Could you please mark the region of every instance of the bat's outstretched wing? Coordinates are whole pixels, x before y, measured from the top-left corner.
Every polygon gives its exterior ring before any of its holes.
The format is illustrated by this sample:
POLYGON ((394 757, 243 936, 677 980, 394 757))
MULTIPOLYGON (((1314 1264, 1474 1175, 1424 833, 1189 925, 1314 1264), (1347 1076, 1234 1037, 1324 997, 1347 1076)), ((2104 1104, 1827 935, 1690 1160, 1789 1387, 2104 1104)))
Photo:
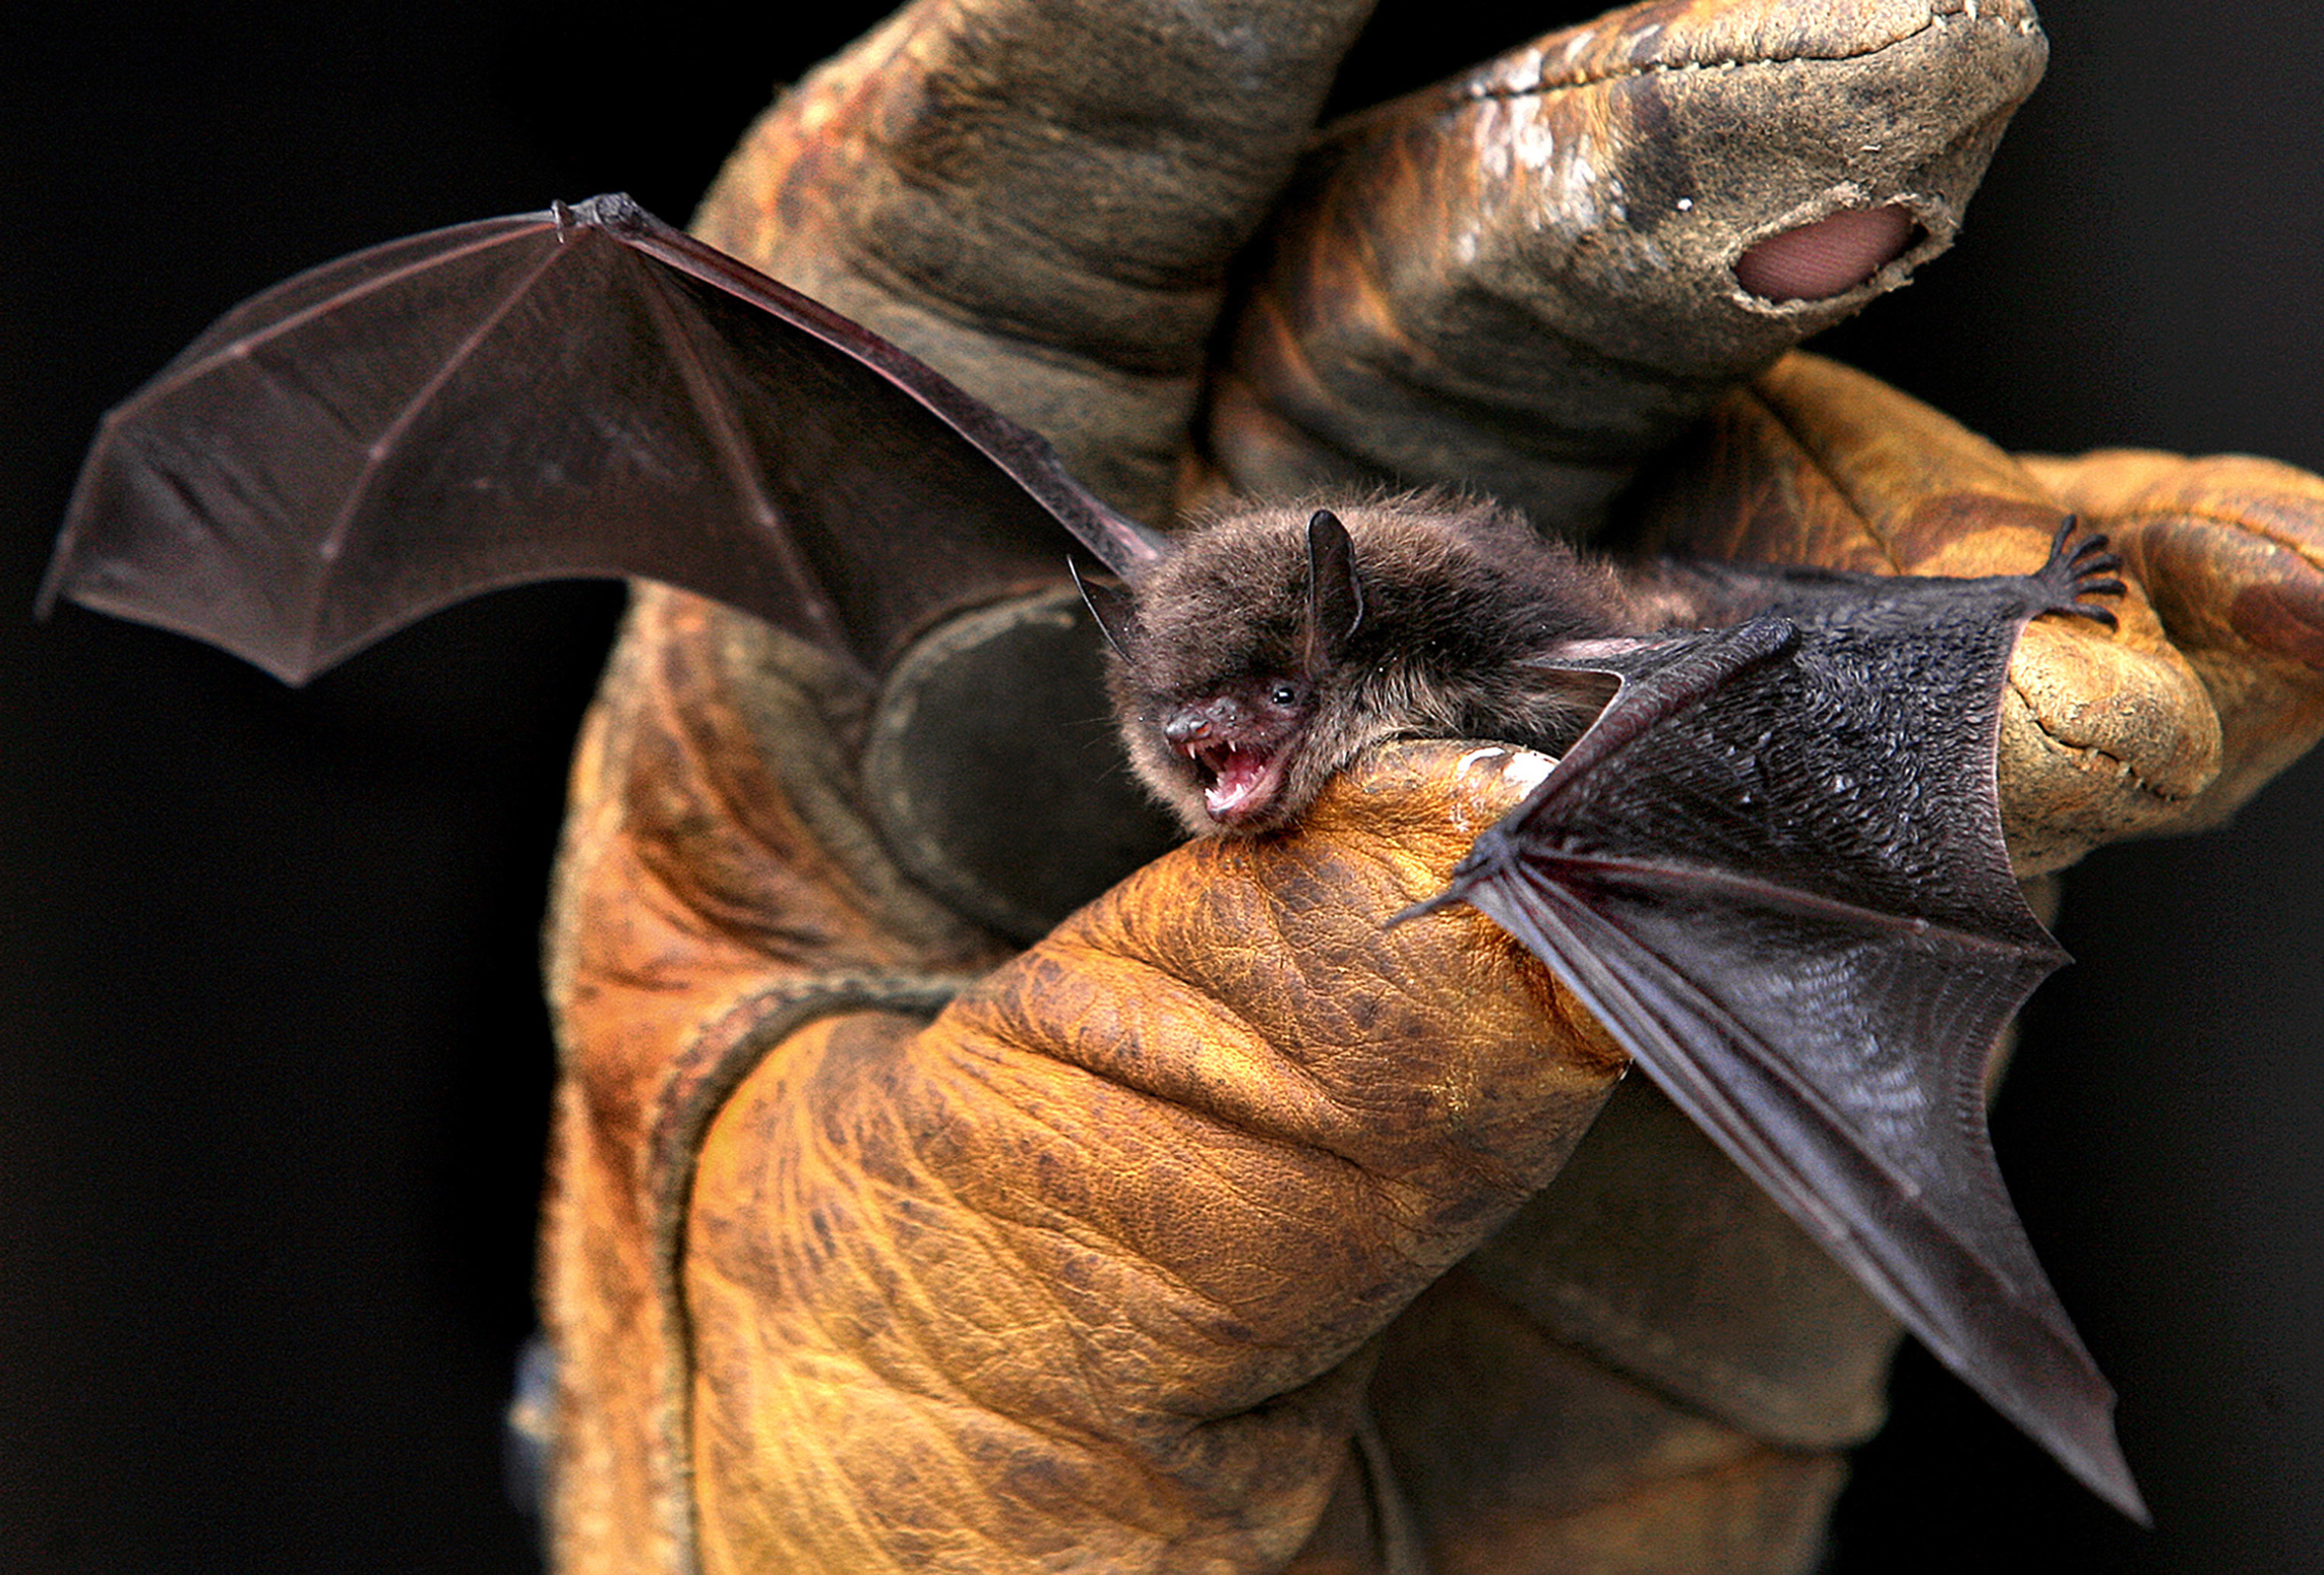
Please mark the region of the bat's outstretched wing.
POLYGON ((447 603, 505 584, 551 578, 638 575, 720 598, 875 670, 926 617, 962 602, 1059 575, 1073 540, 1129 579, 1154 551, 1153 537, 1074 484, 1047 445, 879 337, 652 218, 624 197, 602 197, 570 208, 465 225, 374 247, 297 277, 234 309, 107 418, 82 472, 42 598, 44 610, 58 596, 219 644, 293 683, 447 603))
POLYGON ((2076 601, 2112 563, 2061 546, 2042 575, 1987 580, 1809 580, 1777 613, 1607 665, 1625 678, 1620 693, 1524 805, 1485 835, 1444 896, 1481 909, 1548 963, 1692 1118, 1944 1361, 2101 1496, 2142 1521, 2145 1515, 2112 1429, 2112 1396, 2037 1264, 2003 1185, 1987 1137, 1983 1081, 2000 1032, 2041 980, 2066 959, 2022 900, 2000 834, 1994 764, 1999 695, 2015 638, 2029 616, 2053 610, 2111 616, 2076 601))

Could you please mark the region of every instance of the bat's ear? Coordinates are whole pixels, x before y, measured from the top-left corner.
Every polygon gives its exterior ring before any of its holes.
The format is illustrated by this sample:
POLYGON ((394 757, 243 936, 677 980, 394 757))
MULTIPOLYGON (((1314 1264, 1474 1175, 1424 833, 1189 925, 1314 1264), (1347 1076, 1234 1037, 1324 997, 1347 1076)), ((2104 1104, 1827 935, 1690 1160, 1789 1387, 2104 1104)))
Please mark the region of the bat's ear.
POLYGON ((1125 661, 1130 660, 1128 649, 1135 625, 1134 605, 1128 592, 1118 585, 1084 579, 1076 563, 1068 559, 1068 569, 1084 604, 1111 650, 1125 661))
POLYGON ((1319 509, 1311 515, 1307 533, 1309 567, 1306 663, 1311 672, 1319 672, 1335 663, 1360 625, 1364 612, 1364 597, 1355 567, 1351 540, 1343 523, 1330 510, 1319 509))

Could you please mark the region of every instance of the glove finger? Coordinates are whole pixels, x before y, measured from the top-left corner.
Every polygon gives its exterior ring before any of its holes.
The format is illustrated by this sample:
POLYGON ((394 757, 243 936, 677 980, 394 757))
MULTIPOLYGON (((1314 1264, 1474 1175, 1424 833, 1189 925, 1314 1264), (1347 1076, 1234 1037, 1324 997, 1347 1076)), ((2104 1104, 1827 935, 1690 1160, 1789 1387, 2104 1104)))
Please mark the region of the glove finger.
MULTIPOLYGON (((2034 474, 1997 447, 1880 381, 1797 352, 1723 402, 1639 490, 1634 523, 1642 548, 1865 571, 1966 576, 2030 571, 2042 562, 2065 506, 2034 474)), ((2013 660, 2002 715, 1998 763, 2005 831, 2021 875, 2061 868, 2097 845, 2176 822, 2218 774, 2220 724, 2203 683, 2172 644, 2139 584, 2114 602, 2120 625, 2111 634, 2084 620, 2042 618, 2028 626, 2013 660)))
POLYGON ((831 1019, 775 1048, 728 1100, 703 1143, 684 1241, 696 1382, 688 1435, 706 1441, 704 1539, 711 1567, 925 1568, 934 1550, 978 1548, 996 1566, 1064 1546, 1093 1568, 1279 1568, 1305 1539, 1342 1466, 1373 1334, 1554 1174, 1618 1078, 1624 1059, 1529 957, 1467 910, 1388 929, 1388 916, 1439 886, 1478 829, 1515 803, 1533 778, 1504 769, 1508 755, 1433 743, 1389 747, 1342 776, 1297 834, 1194 843, 1145 868, 917 1031, 892 1016, 831 1019))
POLYGON ((761 119, 708 196, 696 225, 706 237, 905 345, 990 402, 1050 436, 1084 482, 1136 514, 1164 517, 1229 259, 1258 227, 1307 138, 1337 62, 1370 9, 1369 0, 1310 0, 1292 7, 1251 0, 921 0, 806 79, 761 119))
POLYGON ((2024 457, 2024 466, 2091 526, 2108 533, 2134 575, 2146 587, 2165 630, 2201 679, 2219 716, 2223 768, 2214 784, 2190 805, 2184 829, 2220 822, 2324 735, 2324 477, 2277 462, 2240 455, 2192 458, 2148 450, 2109 450, 2073 458, 2024 457))
POLYGON ((2040 79, 2047 47, 2029 6, 2017 3, 1931 6, 1918 0, 1804 6, 1784 0, 1703 0, 1635 6, 1548 37, 1454 79, 1334 127, 1303 170, 1238 326, 1214 400, 1211 445, 1236 486, 1280 495, 1329 483, 1452 480, 1472 484, 1563 528, 1586 527, 1637 462, 1672 439, 1730 384, 1889 288, 1947 245, 2010 115, 2040 79))

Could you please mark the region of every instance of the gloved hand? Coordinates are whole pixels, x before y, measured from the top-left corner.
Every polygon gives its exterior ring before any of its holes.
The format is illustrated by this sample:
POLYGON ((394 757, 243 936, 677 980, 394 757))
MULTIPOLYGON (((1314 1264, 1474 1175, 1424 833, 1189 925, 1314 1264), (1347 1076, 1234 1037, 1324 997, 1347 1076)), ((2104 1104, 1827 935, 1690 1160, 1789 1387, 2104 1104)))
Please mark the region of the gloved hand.
MULTIPOLYGON (((958 726, 959 674, 1074 659, 1055 603, 972 614, 872 691, 749 622, 675 592, 642 591, 577 765, 551 980, 567 1047, 544 1289, 562 1367, 554 1534, 564 1569, 1800 1569, 1812 1555, 1846 1447, 1876 1428, 1893 1327, 1681 1121, 1634 1081, 1608 1105, 1620 1055, 1505 938, 1468 916, 1382 931, 1522 786, 1457 746, 1400 746, 1347 775, 1294 837, 1168 852, 1009 959, 1069 891, 1130 860, 1091 810, 1034 814, 1007 791, 1062 769, 1042 738, 1092 727, 997 690, 958 726), (1096 851, 1052 879, 1010 882, 1062 842, 1096 851)), ((1879 384, 1784 351, 1939 249, 2042 54, 2029 13, 2007 6, 1656 5, 1517 51, 1467 83, 1359 118, 1294 167, 1361 6, 981 3, 908 11, 783 100, 744 144, 700 218, 703 234, 897 338, 1057 442, 1081 476, 1146 517, 1222 486, 1472 479, 1578 533, 1644 463, 1620 527, 1643 541, 1849 566, 1983 573, 2034 562, 2062 495, 2123 542, 2153 603, 2128 598, 2120 638, 2044 625, 2021 645, 2005 716, 2004 801, 2022 869, 2053 869, 2106 837, 2212 817, 2315 737, 2318 483, 2247 461, 2208 468, 2148 457, 2023 466, 1879 384), (1268 265, 1230 303, 1227 268, 1274 213, 1268 265)))

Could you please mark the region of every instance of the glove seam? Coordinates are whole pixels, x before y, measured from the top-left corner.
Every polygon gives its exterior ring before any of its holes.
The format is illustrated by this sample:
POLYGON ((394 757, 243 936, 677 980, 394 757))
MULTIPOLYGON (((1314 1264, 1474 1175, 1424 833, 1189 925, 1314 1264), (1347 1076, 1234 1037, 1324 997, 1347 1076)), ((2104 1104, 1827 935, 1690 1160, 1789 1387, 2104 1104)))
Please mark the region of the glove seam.
POLYGON ((715 1015, 673 1057, 654 1095, 637 1185, 646 1205, 649 1257, 655 1297, 662 1311, 657 1378, 659 1389, 656 1496, 675 1570, 691 1575, 701 1569, 692 1464, 692 1330, 683 1287, 686 1227, 700 1146, 706 1131, 730 1097, 782 1042, 816 1019, 852 1012, 900 1012, 931 1018, 974 978, 968 975, 837 973, 790 979, 746 995, 715 1015))
POLYGON ((2106 763, 2114 768, 2116 777, 2161 805, 2178 807, 2192 802, 2200 794, 2173 794, 2150 782, 2126 759, 2095 744, 2076 742, 2061 734, 2045 718, 2033 699, 2018 682, 2010 680, 2006 690, 2017 698, 2033 727, 2052 748, 2063 755, 2106 763))
POLYGON ((1625 69, 1603 69, 1559 80, 1545 76, 1525 85, 1503 85, 1484 81, 1463 83, 1455 92, 1452 102, 1491 102, 1545 97, 1647 77, 1700 75, 1770 66, 1841 63, 1868 59, 1950 26, 1947 15, 1964 18, 1969 24, 2006 27, 2025 34, 2039 30, 2030 13, 2020 23, 2005 23, 2001 18, 1979 15, 1972 0, 1951 10, 1932 6, 1927 18, 1916 26, 1878 42, 1831 53, 1801 52, 1682 60, 1651 60, 1633 63, 1625 69))
POLYGON ((2290 534, 2261 526, 2246 515, 2219 514, 2205 507, 2158 503, 2110 511, 2084 509, 2080 512, 2115 529, 2187 520, 2227 530, 2231 533, 2287 551, 2320 571, 2324 571, 2324 552, 2319 552, 2314 542, 2304 542, 2290 534))
POLYGON ((1828 462, 1825 454, 1807 440, 1787 407, 1769 395, 1758 381, 1744 384, 1738 392, 1757 406, 1803 459, 1844 504, 1857 522, 1863 539, 1877 551, 1892 574, 1907 572, 1892 540, 1876 526, 1871 514, 1849 484, 1843 472, 1828 462))
MULTIPOLYGON (((1571 1283, 1552 1283, 1544 1287, 1555 1308, 1567 1316, 1543 1320, 1536 1309, 1517 1303, 1484 1278, 1471 1276, 1476 1286, 1555 1339, 1577 1347, 1622 1376, 1669 1402, 1775 1446, 1793 1450, 1843 1448, 1850 1440, 1832 1437, 1833 1428, 1821 1408, 1803 1404, 1789 1387, 1748 1369, 1695 1350, 1645 1321, 1623 1313, 1612 1301, 1571 1283), (1741 1402, 1741 1409, 1713 1404, 1721 1395, 1741 1402)), ((1868 1429, 1860 1423, 1847 1431, 1868 1436, 1881 1420, 1876 1416, 1868 1429)))

